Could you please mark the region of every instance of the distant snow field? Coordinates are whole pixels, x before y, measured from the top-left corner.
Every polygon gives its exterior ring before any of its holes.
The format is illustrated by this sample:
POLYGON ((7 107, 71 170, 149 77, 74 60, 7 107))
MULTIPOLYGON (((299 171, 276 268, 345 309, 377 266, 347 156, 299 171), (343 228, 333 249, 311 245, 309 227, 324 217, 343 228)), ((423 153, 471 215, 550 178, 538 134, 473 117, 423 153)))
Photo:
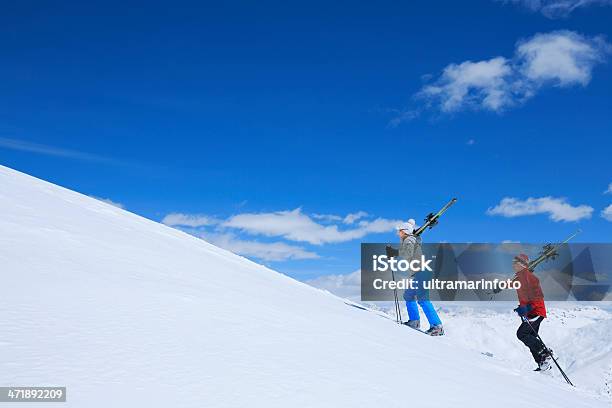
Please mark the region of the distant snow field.
POLYGON ((350 306, 350 302, 299 282, 191 236, 99 201, 0 166, 0 263, 3 276, 0 288, 0 386, 67 386, 67 402, 61 406, 80 407, 460 407, 609 407, 612 321, 609 312, 591 307, 551 310, 551 318, 542 325, 542 333, 578 387, 572 389, 553 370, 550 374, 533 373, 528 351, 513 337, 518 320, 509 313, 442 306, 441 311, 448 335, 437 339, 395 324, 385 313, 350 306))

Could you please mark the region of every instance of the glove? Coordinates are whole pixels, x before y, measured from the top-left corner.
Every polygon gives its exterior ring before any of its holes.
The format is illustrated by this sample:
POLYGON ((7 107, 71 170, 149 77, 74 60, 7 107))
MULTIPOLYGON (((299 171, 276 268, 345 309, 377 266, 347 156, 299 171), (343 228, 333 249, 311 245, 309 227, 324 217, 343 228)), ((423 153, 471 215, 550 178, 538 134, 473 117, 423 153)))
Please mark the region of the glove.
POLYGON ((521 317, 523 317, 527 315, 533 309, 532 305, 528 304, 524 306, 519 306, 513 310, 521 317))
POLYGON ((388 258, 394 257, 399 255, 399 251, 395 249, 390 245, 388 245, 385 247, 386 255, 388 258))

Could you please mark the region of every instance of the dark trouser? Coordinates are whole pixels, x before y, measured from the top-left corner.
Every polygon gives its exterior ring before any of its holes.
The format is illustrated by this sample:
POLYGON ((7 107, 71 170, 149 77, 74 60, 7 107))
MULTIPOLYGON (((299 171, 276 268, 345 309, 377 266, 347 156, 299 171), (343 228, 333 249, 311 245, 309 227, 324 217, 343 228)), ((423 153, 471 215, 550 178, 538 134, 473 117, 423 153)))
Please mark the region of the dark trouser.
POLYGON ((536 335, 533 331, 534 329, 536 333, 539 331, 540 324, 544 318, 540 316, 536 319, 528 322, 524 321, 519 327, 516 334, 518 339, 526 345, 529 348, 534 359, 538 363, 540 362, 541 354, 544 348, 542 343, 536 336, 536 335))

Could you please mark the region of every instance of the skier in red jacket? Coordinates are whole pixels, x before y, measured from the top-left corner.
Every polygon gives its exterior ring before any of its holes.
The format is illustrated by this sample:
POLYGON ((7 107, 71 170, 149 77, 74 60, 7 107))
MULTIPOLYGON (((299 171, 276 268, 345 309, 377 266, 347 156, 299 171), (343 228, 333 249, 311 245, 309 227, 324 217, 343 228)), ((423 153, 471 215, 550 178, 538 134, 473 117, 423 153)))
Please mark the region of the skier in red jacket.
POLYGON ((515 310, 522 319, 522 323, 517 331, 517 338, 529 348, 534 359, 538 365, 537 371, 550 369, 550 354, 536 335, 538 332, 541 323, 546 316, 546 310, 543 292, 541 288, 539 280, 528 267, 529 263, 528 255, 520 254, 513 259, 513 268, 515 272, 515 276, 513 280, 518 281, 522 284, 517 291, 519 305, 515 310))

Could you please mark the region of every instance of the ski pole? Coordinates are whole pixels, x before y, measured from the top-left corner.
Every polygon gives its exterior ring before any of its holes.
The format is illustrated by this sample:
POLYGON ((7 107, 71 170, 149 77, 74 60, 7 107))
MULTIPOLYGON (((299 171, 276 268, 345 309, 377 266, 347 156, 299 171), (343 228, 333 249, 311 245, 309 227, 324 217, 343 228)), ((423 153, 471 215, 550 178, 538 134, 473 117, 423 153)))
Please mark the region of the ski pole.
POLYGON ((535 335, 536 337, 540 342, 559 370, 568 384, 572 386, 574 386, 573 384, 560 366, 557 361, 552 354, 541 338, 537 331, 535 330, 528 319, 524 316, 522 316, 523 321, 527 323, 535 335))
MULTIPOLYGON (((401 317, 401 311, 398 298, 397 292, 397 288, 394 287, 394 300, 395 304, 396 320, 398 324, 402 324, 403 323, 401 317)), ((391 269, 392 278, 393 282, 395 282, 395 278, 393 269, 391 269)))

